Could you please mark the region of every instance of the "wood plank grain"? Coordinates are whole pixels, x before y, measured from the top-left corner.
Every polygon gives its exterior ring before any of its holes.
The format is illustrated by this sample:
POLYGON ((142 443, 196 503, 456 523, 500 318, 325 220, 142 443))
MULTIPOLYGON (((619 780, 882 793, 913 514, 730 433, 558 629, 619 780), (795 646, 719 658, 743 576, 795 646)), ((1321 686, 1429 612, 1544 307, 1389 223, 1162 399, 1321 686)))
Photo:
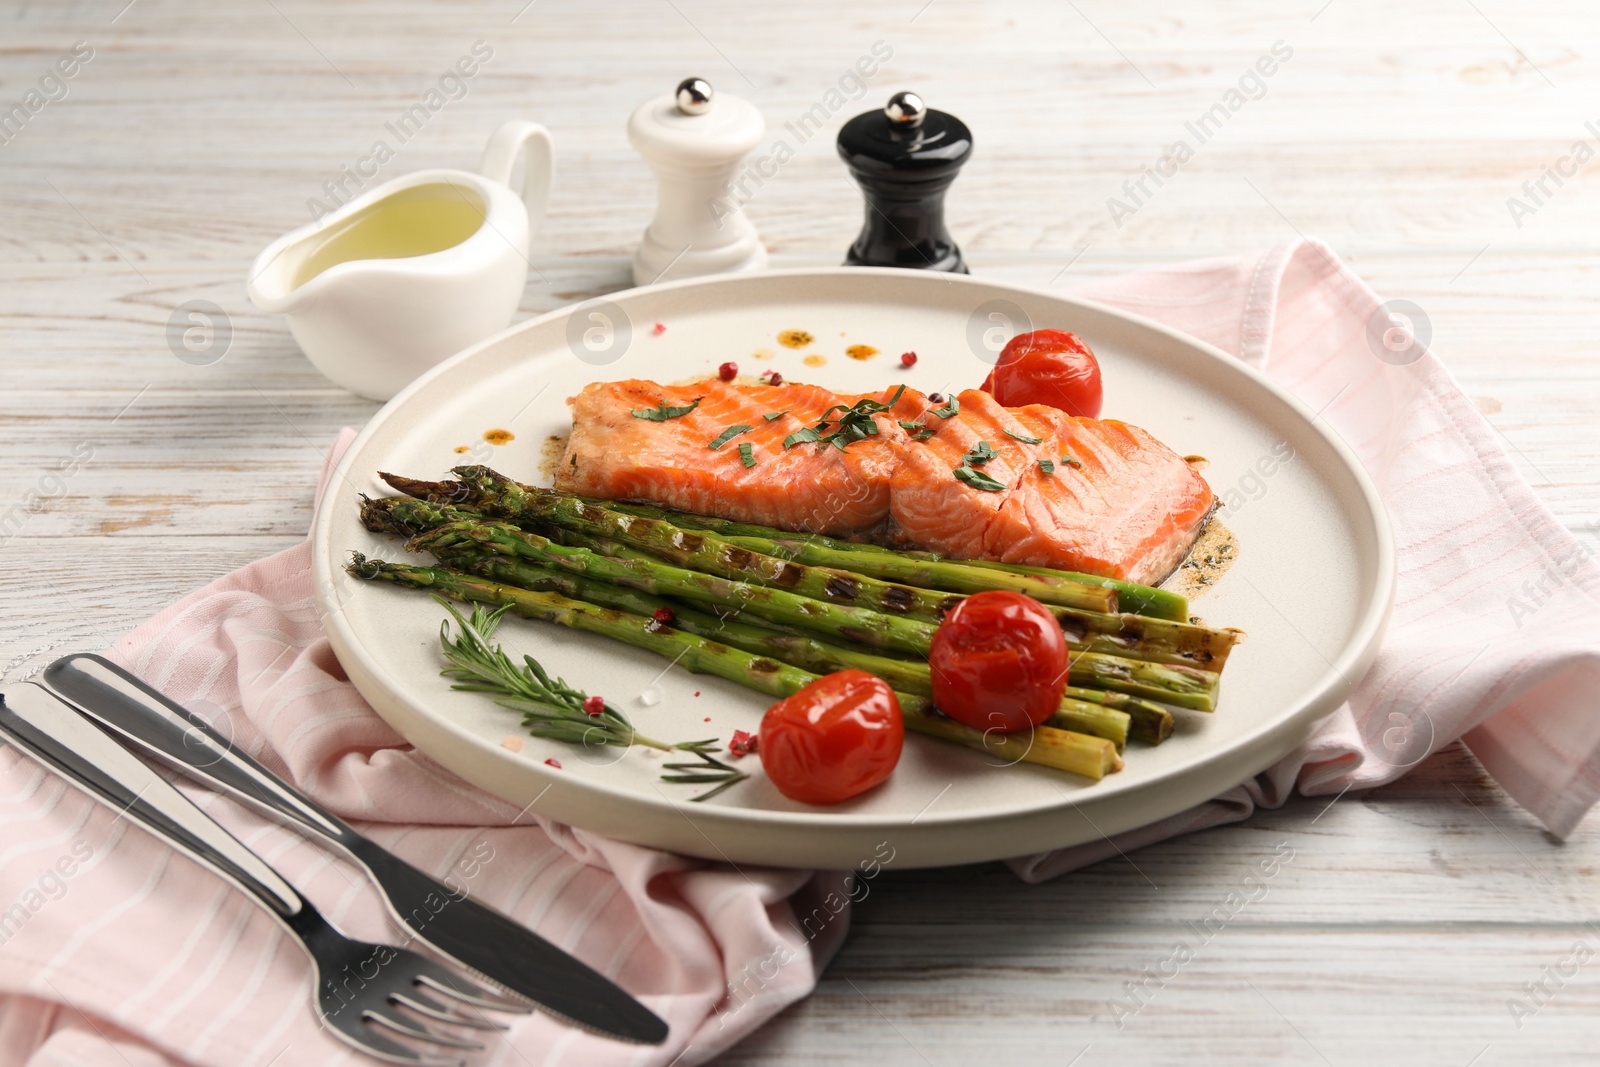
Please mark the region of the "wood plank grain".
MULTIPOLYGON (((1391 20, 1396 35, 1377 45, 1338 4, 1314 24, 1287 15, 1184 19, 1144 12, 1019 6, 986 16, 938 2, 920 19, 864 25, 849 5, 833 2, 773 16, 754 31, 716 7, 536 6, 514 24, 485 10, 464 11, 457 33, 441 35, 432 11, 363 2, 331 12, 301 5, 209 12, 202 25, 177 28, 163 14, 129 13, 62 103, 45 108, 7 151, 8 181, 0 196, 13 221, 4 236, 11 254, 65 260, 163 262, 180 249, 231 262, 308 217, 305 202, 365 152, 475 38, 498 49, 467 92, 403 146, 385 173, 438 165, 470 166, 494 122, 513 113, 548 120, 564 149, 546 247, 567 252, 626 249, 651 213, 652 181, 622 135, 627 110, 676 82, 685 63, 708 65, 723 85, 749 94, 772 119, 773 138, 825 96, 876 39, 897 52, 859 100, 843 102, 750 206, 775 249, 829 251, 847 242, 861 208, 829 142, 844 119, 909 80, 980 130, 980 150, 951 197, 952 220, 974 251, 1079 247, 1093 236, 1122 248, 1158 248, 1230 234, 1234 244, 1266 243, 1285 232, 1285 221, 1353 248, 1508 242, 1546 249, 1579 247, 1596 208, 1574 183, 1519 229, 1504 202, 1585 133, 1580 100, 1599 75, 1577 59, 1594 34, 1567 5, 1524 28, 1520 53, 1470 8, 1391 20), (1267 86, 1204 145, 1184 125, 1209 109, 1278 38, 1298 49, 1267 86), (1193 141, 1197 157, 1123 228, 1112 224, 1105 202, 1178 137, 1193 141), (625 81, 597 90, 587 74, 596 64, 628 70, 625 81), (1042 99, 1052 102, 1049 137, 1029 117, 1042 99), (172 76, 174 55, 194 56, 180 81, 172 76), (371 25, 381 22, 388 49, 371 47, 371 25)), ((83 25, 38 6, 20 20, 21 45, 0 56, 0 78, 28 84, 83 25)))

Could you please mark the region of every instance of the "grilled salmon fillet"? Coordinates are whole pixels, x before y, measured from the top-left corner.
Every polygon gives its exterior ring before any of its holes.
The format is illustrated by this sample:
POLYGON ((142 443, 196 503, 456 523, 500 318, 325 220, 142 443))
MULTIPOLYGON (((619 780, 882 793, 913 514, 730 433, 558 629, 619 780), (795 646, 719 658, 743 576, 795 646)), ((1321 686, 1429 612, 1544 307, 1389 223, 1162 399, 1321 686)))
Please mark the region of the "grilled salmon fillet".
POLYGON ((1141 428, 1118 421, 1075 417, 1048 406, 1002 407, 986 392, 971 390, 959 394, 959 413, 948 419, 927 418, 938 429, 932 438, 905 446, 891 487, 890 508, 895 531, 906 540, 948 556, 1068 569, 1147 584, 1159 583, 1179 565, 1198 536, 1215 503, 1211 489, 1189 464, 1141 428), (973 466, 1006 488, 991 492, 957 480, 952 472, 985 441, 996 456, 973 466), (1049 473, 1039 464, 1041 458, 1055 466, 1049 473), (1018 438, 1038 438, 1038 445, 1018 438))
MULTIPOLYGON (((590 384, 570 400, 574 428, 554 479, 559 489, 597 497, 645 501, 672 508, 799 531, 842 536, 860 536, 883 524, 889 512, 890 482, 907 436, 896 420, 915 418, 926 406, 922 394, 906 389, 894 407, 872 418, 880 433, 851 443, 845 450, 808 444, 785 449, 782 442, 790 434, 816 424, 828 409, 863 399, 804 384, 744 385, 715 380, 669 387, 642 379, 590 384), (634 416, 633 412, 690 406, 695 410, 659 421, 634 416), (714 449, 710 445, 732 427, 751 427, 714 449), (749 444, 755 466, 746 468, 738 446, 749 444)), ((871 398, 886 403, 894 393, 887 390, 871 398)))
POLYGON ((864 398, 803 384, 747 385, 712 381, 677 386, 632 380, 591 384, 570 401, 574 428, 554 481, 559 489, 602 498, 631 500, 791 530, 922 546, 947 556, 1062 568, 1155 585, 1184 559, 1215 503, 1210 487, 1185 461, 1142 429, 1117 421, 1075 417, 1045 405, 1006 409, 981 390, 962 392, 955 412, 910 388, 868 395, 893 407, 870 417, 879 431, 840 448, 806 442, 786 449, 785 438, 864 398), (953 474, 975 452, 994 456, 965 463, 1002 486, 996 492, 977 487, 953 474), (692 406, 691 412, 657 420, 633 414, 692 406), (719 437, 738 425, 751 428, 712 448, 719 437), (745 467, 738 445, 749 444, 754 467, 745 467), (908 433, 901 420, 927 429, 908 433))

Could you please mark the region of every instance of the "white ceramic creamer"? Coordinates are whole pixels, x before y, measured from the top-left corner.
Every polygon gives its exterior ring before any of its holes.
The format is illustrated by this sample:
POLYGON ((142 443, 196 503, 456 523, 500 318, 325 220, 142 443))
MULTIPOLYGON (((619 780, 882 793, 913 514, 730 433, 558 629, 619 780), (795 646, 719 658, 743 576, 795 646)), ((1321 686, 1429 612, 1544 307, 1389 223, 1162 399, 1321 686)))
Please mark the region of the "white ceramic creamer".
POLYGON ((533 122, 511 121, 496 129, 485 150, 477 173, 445 169, 423 170, 382 183, 321 219, 279 238, 256 258, 248 284, 249 297, 261 311, 286 314, 292 334, 310 361, 334 383, 366 397, 385 401, 436 363, 509 325, 527 283, 529 237, 545 213, 554 171, 549 131, 533 122), (526 151, 524 188, 520 199, 508 186, 516 159, 526 151))

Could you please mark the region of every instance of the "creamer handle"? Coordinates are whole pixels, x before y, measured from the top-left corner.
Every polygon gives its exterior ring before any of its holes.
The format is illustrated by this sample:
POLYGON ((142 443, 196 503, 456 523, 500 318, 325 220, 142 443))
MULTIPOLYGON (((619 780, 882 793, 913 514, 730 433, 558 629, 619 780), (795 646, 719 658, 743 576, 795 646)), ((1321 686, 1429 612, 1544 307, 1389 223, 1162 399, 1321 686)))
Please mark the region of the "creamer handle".
POLYGON ((501 125, 490 138, 479 165, 479 172, 485 177, 509 186, 512 171, 519 154, 527 152, 522 196, 528 212, 530 234, 536 232, 546 211, 553 179, 553 146, 549 131, 540 124, 522 120, 512 120, 501 125))

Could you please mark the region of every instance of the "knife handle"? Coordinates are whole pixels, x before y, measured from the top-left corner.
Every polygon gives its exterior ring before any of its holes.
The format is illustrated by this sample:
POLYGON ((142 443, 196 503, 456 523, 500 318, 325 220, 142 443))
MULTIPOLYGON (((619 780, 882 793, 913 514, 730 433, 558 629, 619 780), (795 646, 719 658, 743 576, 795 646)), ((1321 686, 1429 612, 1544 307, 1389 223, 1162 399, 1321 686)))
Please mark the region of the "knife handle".
POLYGON ((9 687, 0 697, 0 736, 99 800, 262 901, 281 919, 288 920, 308 907, 299 893, 269 866, 151 768, 70 705, 34 682, 9 687))
POLYGON ((205 721, 106 658, 93 654, 73 654, 54 661, 43 673, 43 684, 112 733, 176 766, 196 780, 221 789, 313 833, 348 848, 358 847, 362 839, 344 822, 243 753, 205 721))

